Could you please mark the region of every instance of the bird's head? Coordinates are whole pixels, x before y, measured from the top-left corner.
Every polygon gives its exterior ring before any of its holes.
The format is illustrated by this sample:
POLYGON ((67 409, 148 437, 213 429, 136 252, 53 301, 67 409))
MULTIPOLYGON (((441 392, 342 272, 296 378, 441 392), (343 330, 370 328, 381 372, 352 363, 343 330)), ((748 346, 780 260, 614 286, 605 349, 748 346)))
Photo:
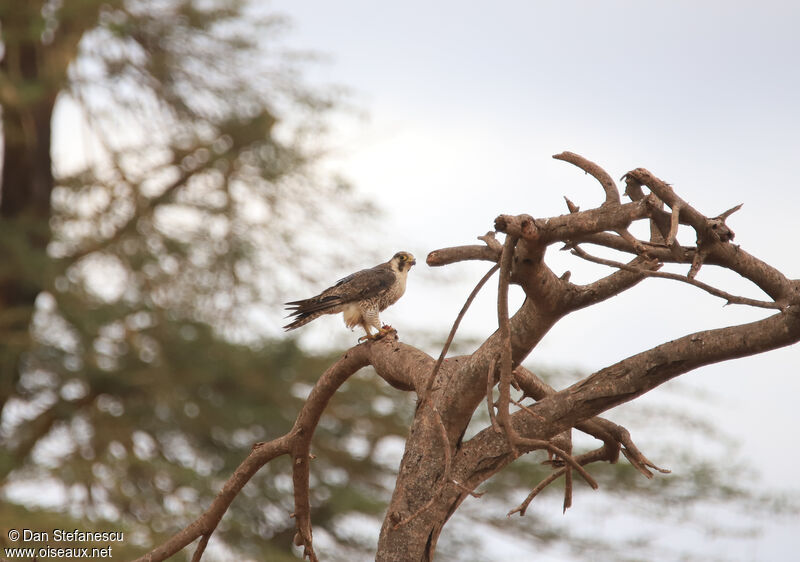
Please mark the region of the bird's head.
POLYGON ((402 251, 395 254, 389 262, 394 270, 398 272, 407 272, 412 266, 416 264, 416 261, 413 255, 408 252, 402 251))

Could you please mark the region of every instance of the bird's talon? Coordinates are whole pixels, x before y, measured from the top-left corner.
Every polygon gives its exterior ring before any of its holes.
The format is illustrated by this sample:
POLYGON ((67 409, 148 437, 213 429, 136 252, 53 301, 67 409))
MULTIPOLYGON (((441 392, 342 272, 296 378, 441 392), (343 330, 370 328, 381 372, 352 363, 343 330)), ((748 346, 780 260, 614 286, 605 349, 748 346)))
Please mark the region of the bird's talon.
POLYGON ((395 329, 388 325, 383 325, 376 334, 368 334, 363 336, 358 339, 358 342, 361 343, 367 341, 376 341, 382 338, 391 333, 396 332, 395 329))

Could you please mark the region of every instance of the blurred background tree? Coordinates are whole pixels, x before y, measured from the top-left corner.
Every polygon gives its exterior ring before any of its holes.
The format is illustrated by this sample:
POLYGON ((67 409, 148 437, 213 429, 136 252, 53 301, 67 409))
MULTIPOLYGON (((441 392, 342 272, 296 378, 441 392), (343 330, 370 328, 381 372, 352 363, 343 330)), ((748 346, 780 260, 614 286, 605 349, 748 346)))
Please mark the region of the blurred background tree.
MULTIPOLYGON (((2 527, 124 529, 130 539, 115 549, 115 557, 135 556, 191 521, 207 504, 253 443, 285 433, 318 374, 330 363, 329 355, 309 355, 291 341, 271 339, 264 327, 265 309, 276 306, 294 285, 353 268, 345 248, 376 254, 365 243, 374 209, 354 195, 345 181, 319 172, 327 123, 344 102, 338 89, 306 86, 300 71, 309 56, 280 50, 275 41, 286 22, 245 1, 117 0, 72 2, 0 0, 3 161, 0 206, 0 467, 4 500, 0 507, 2 527)), ((414 403, 365 374, 348 382, 332 403, 316 435, 313 491, 318 542, 332 559, 353 560, 371 551, 393 480, 414 403)), ((233 505, 214 537, 218 559, 294 560, 291 481, 289 467, 276 462, 262 470, 233 505)), ((507 509, 544 470, 530 460, 492 484, 495 507, 507 509)), ((727 503, 753 497, 717 470, 698 462, 697 471, 674 486, 697 485, 685 502, 715 496, 720 477, 729 480, 727 503)), ((571 532, 529 519, 518 525, 532 539, 563 542, 571 532)), ((475 539, 474 533, 445 535, 463 561, 461 544, 475 539)), ((631 474, 623 468, 609 476, 607 485, 631 486, 631 474)), ((572 540, 576 552, 589 543, 572 540)))
MULTIPOLYGON (((32 507, 30 488, 41 505, 63 514, 64 521, 111 521, 129 528, 139 544, 151 544, 160 533, 169 533, 199 510, 254 441, 284 432, 301 398, 291 399, 291 387, 318 366, 290 343, 265 343, 261 306, 273 306, 288 286, 342 262, 349 234, 342 224, 367 221, 369 206, 354 198, 343 181, 317 174, 314 166, 323 153, 326 120, 341 104, 338 90, 305 87, 299 70, 307 56, 273 49, 272 41, 285 25, 280 17, 262 15, 244 1, 197 2, 177 1, 0 2, 3 51, 0 90, 4 139, 0 234, 0 409, 0 469, 5 497, 32 507), (315 240, 335 235, 342 245, 310 250, 315 240), (56 111, 69 116, 53 121, 56 111)), ((243 548, 271 546, 241 537, 273 535, 291 525, 283 506, 281 483, 265 473, 250 501, 237 505, 247 516, 232 521, 226 537, 243 548)), ((23 511, 8 504, 2 516, 3 524, 22 526, 23 511)), ((34 512, 26 519, 32 529, 43 514, 34 512)))

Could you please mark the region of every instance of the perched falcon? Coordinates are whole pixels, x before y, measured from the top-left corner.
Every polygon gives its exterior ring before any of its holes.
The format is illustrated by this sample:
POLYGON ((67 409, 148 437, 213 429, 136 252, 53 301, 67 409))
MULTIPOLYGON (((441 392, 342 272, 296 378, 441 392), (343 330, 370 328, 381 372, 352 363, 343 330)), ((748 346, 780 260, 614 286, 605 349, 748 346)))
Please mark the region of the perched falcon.
POLYGON ((287 302, 286 306, 294 320, 283 328, 288 332, 304 325, 324 314, 334 314, 342 312, 346 326, 350 328, 360 325, 366 332, 366 336, 359 339, 377 339, 385 335, 391 328, 380 324, 379 313, 399 300, 405 291, 408 273, 416 261, 413 255, 408 252, 402 251, 397 253, 388 261, 372 268, 359 271, 339 280, 336 284, 310 299, 287 302), (378 330, 374 336, 371 332, 370 326, 378 330))

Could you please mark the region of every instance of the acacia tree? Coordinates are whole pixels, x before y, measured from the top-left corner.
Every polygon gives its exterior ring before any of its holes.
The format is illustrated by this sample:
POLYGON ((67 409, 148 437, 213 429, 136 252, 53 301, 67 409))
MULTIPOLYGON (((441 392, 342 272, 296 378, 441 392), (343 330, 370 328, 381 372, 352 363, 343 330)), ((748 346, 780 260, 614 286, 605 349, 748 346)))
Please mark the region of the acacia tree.
POLYGON ((547 218, 501 215, 494 220, 495 231, 479 237, 484 243, 436 250, 427 255, 427 265, 436 267, 466 260, 480 260, 494 263, 467 300, 438 359, 399 341, 396 332, 378 341, 362 343, 350 349, 321 375, 298 415, 292 430, 275 440, 255 444, 252 451, 226 483, 215 500, 198 519, 139 560, 163 560, 200 538, 193 560, 199 560, 215 528, 243 486, 264 465, 287 454, 292 460, 296 529, 295 542, 310 560, 319 559, 313 545, 309 482, 310 449, 314 431, 331 397, 352 374, 369 365, 393 388, 415 392, 418 400, 393 494, 380 533, 376 560, 432 560, 443 526, 468 496, 480 497, 475 488, 529 451, 546 449, 553 469, 509 515, 523 515, 536 494, 564 475, 564 510, 571 505, 574 473, 595 489, 598 485, 585 466, 597 462, 617 463, 620 453, 645 477, 668 472, 654 465, 636 446, 627 429, 599 415, 701 366, 776 349, 800 341, 800 284, 733 243, 734 234, 725 221, 739 206, 712 217, 704 215, 675 193, 672 187, 641 167, 623 175, 630 203, 622 203, 616 184, 604 169, 574 153, 565 152, 554 157, 572 163, 598 180, 606 195, 602 205, 583 212, 566 198, 569 214, 547 218), (690 284, 730 303, 774 310, 774 314, 756 322, 696 332, 638 353, 600 370, 563 389, 554 389, 521 364, 557 321, 572 312, 619 295, 648 277, 660 277, 690 284), (497 330, 471 354, 445 358, 459 323, 478 291, 498 270, 497 330), (568 273, 559 277, 545 264, 546 251, 559 242, 577 257, 614 268, 612 273, 586 285, 572 284, 568 273), (759 287, 771 300, 758 300, 735 295, 695 279, 704 264, 729 269, 759 287), (582 247, 591 244, 634 255, 626 264, 590 255, 582 247), (578 455, 571 454, 573 428, 596 438, 598 448, 578 455), (465 441, 465 429, 482 408, 488 408, 490 424, 465 441), (527 298, 512 317, 508 309, 508 288, 519 284, 527 298), (636 221, 650 221, 650 240, 636 239, 627 228, 636 221), (684 245, 678 239, 679 225, 687 225, 696 233, 696 246, 684 245), (687 275, 659 271, 664 263, 687 264, 687 275), (497 232, 506 235, 502 243, 496 239, 497 232))

